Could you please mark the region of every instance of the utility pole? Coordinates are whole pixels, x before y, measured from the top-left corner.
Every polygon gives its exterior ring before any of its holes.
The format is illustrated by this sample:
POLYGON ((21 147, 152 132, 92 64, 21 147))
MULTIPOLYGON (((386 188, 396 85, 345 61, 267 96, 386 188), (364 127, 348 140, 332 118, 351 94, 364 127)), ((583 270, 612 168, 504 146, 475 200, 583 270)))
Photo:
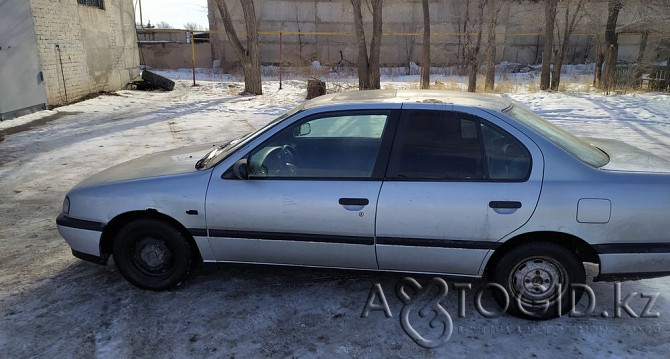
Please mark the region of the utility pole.
POLYGON ((143 19, 142 14, 142 5, 141 0, 138 0, 139 7, 140 23, 142 29, 144 29, 143 19))

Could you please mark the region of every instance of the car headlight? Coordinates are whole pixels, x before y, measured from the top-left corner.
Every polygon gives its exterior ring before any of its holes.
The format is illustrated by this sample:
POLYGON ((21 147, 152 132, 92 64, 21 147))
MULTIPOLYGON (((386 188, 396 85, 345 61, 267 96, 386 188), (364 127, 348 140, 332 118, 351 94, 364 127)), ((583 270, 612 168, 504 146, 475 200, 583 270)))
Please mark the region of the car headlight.
POLYGON ((63 203, 62 209, 64 214, 69 214, 70 206, 70 201, 68 197, 66 196, 63 203))

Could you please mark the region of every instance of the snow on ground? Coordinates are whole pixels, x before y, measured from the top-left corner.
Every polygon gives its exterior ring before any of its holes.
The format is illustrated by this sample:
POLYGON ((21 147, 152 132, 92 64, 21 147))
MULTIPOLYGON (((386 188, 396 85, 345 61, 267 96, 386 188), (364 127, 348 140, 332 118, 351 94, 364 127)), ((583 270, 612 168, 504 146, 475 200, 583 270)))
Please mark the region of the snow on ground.
MULTIPOLYGON (((402 303, 394 296, 394 285, 402 275, 235 265, 203 265, 186 285, 174 291, 156 293, 136 289, 123 280, 112 265, 102 267, 75 259, 54 227, 66 190, 85 177, 110 166, 152 152, 185 145, 225 141, 259 127, 303 100, 305 81, 285 80, 281 91, 277 80, 265 81, 263 96, 238 96, 243 85, 233 78, 200 71, 199 86, 193 87, 185 76, 172 92, 123 91, 0 123, 0 352, 3 357, 238 357, 324 357, 399 357, 436 356, 547 357, 559 352, 564 356, 612 357, 629 356, 665 357, 670 349, 670 280, 666 278, 623 283, 623 292, 661 293, 653 309, 661 313, 660 319, 602 318, 597 314, 584 318, 562 318, 547 322, 531 322, 506 316, 489 321, 472 310, 472 292, 467 293, 467 318, 457 318, 457 297, 452 290, 445 305, 455 324, 451 340, 434 352, 419 347, 402 331, 398 319, 402 303), (380 283, 395 317, 387 320, 381 312, 372 312, 366 320, 359 317, 373 284, 380 283)), ((596 92, 533 92, 528 73, 500 81, 514 81, 514 93, 501 95, 519 102, 579 135, 620 139, 670 160, 670 96, 661 93, 606 96, 596 92)), ((591 283, 598 300, 594 314, 612 310, 613 286, 608 283, 591 283)), ((415 88, 419 77, 398 72, 385 74, 384 88, 415 88)), ((327 79, 329 90, 354 89, 357 80, 335 76, 327 79)), ((445 73, 432 79, 446 86, 461 86, 450 82, 461 78, 445 73)), ((639 315, 647 301, 638 295, 629 303, 639 315)), ((163 72, 175 78, 187 71, 163 72)), ((579 73, 568 74, 583 83, 579 73)))

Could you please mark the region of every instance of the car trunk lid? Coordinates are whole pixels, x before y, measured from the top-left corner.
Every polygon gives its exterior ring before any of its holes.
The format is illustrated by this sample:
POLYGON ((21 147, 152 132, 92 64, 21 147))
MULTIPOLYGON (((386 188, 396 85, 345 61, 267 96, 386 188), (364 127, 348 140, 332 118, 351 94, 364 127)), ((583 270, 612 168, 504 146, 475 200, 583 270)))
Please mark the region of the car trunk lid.
POLYGON ((615 171, 640 172, 670 173, 670 161, 638 148, 620 141, 608 139, 590 138, 584 138, 587 142, 607 153, 611 160, 605 166, 601 167, 602 170, 615 171))

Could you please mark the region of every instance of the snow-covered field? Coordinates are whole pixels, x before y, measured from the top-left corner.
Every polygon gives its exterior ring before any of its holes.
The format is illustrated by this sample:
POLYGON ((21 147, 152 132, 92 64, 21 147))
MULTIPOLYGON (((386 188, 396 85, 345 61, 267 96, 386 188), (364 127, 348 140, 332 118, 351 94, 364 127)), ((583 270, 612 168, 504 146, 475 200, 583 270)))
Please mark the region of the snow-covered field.
MULTIPOLYGON (((451 340, 433 352, 418 346, 402 331, 398 318, 402 303, 394 296, 394 285, 402 275, 235 265, 203 265, 187 284, 174 291, 158 293, 136 289, 120 277, 113 265, 102 267, 75 259, 54 227, 66 190, 85 177, 120 162, 163 149, 200 143, 223 142, 261 126, 304 99, 305 81, 287 80, 280 91, 277 81, 265 81, 263 96, 238 96, 243 84, 230 78, 199 74, 199 86, 191 87, 186 72, 164 72, 181 79, 173 92, 124 91, 0 123, 0 357, 257 357, 261 356, 284 357, 412 357, 416 356, 463 357, 518 357, 581 356, 602 358, 627 356, 666 357, 670 349, 670 278, 622 283, 623 293, 661 293, 652 310, 660 313, 660 319, 603 318, 595 314, 586 318, 563 318, 546 322, 531 322, 507 316, 487 320, 472 310, 472 292, 467 293, 468 316, 458 319, 457 296, 453 290, 446 306, 455 324, 451 340), (360 316, 371 288, 380 282, 393 313, 392 320, 375 311, 366 320, 360 316)), ((528 84, 517 82, 513 94, 503 94, 580 135, 620 139, 670 160, 670 96, 663 94, 641 94, 606 96, 596 92, 530 92, 528 84)), ((612 310, 614 291, 611 283, 592 283, 598 301, 594 314, 612 310)), ((416 77, 385 76, 384 88, 416 87, 416 77)), ((355 79, 327 79, 329 90, 354 89, 355 79)), ((647 302, 638 295, 629 304, 639 314, 647 302)), ((433 79, 446 84, 452 78, 444 74, 433 79)))

